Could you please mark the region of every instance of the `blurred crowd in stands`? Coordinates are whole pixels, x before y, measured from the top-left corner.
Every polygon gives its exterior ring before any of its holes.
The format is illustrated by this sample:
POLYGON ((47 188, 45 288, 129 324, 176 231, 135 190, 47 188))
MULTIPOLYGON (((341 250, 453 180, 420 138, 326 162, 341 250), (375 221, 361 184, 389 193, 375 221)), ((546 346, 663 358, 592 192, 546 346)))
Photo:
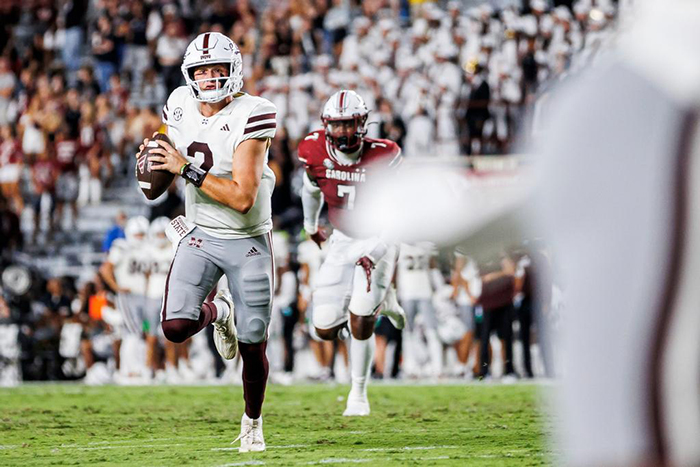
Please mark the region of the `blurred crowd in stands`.
MULTIPOLYGON (((474 6, 472 1, 427 2, 400 0, 299 0, 259 2, 244 0, 145 0, 35 0, 26 2, 0 2, 0 244, 2 256, 4 302, 0 302, 0 322, 21 322, 25 354, 39 359, 25 369, 25 379, 58 379, 66 377, 57 358, 44 358, 40 355, 58 355, 62 325, 80 323, 80 336, 93 335, 102 324, 95 309, 108 301, 109 292, 99 276, 88 282, 76 282, 74 277, 44 278, 25 268, 21 273, 11 267, 13 254, 51 243, 57 232, 75 230, 82 206, 99 205, 112 184, 131 176, 137 145, 161 126, 160 112, 169 92, 183 83, 180 66, 185 47, 197 33, 214 30, 227 34, 238 44, 243 55, 245 91, 269 98, 278 107, 278 132, 270 150, 270 164, 278 178, 272 205, 276 229, 290 236, 290 255, 297 250, 302 213, 298 198, 301 168, 295 157, 297 142, 310 130, 320 126, 319 111, 329 95, 341 88, 357 89, 371 108, 369 136, 390 138, 401 145, 407 157, 452 157, 509 153, 516 132, 527 131, 528 115, 540 96, 552 83, 591 64, 613 39, 617 8, 611 0, 496 2, 474 6)), ((151 218, 174 215, 182 210, 181 186, 176 185, 151 208, 151 218)), ((108 355, 111 344, 104 340, 100 347, 108 355)), ((443 261, 443 273, 453 261, 443 261)), ((118 225, 109 235, 118 235, 118 225)))

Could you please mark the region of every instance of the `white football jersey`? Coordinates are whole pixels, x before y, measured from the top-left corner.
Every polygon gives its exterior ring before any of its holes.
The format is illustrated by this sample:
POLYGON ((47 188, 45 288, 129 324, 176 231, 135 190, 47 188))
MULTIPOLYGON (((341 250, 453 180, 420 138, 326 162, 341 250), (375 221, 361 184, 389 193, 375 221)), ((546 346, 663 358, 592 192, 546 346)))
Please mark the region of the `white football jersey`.
POLYGON ((409 300, 430 299, 432 295, 432 288, 430 274, 430 260, 434 253, 433 249, 430 246, 422 244, 401 244, 400 252, 397 271, 397 290, 399 299, 403 301, 409 300))
POLYGON ((173 249, 170 242, 166 242, 163 247, 152 247, 148 252, 149 255, 148 282, 146 294, 148 298, 157 299, 161 300, 164 294, 166 280, 174 254, 173 249))
POLYGON ((307 264, 309 269, 308 285, 313 289, 315 282, 316 276, 325 257, 327 249, 321 250, 316 243, 309 239, 307 239, 299 244, 297 248, 297 262, 301 264, 307 264))
POLYGON ((143 242, 137 245, 129 243, 124 239, 118 239, 113 242, 108 254, 108 261, 113 265, 115 278, 118 285, 120 287, 129 289, 131 293, 139 295, 145 295, 146 291, 146 273, 149 267, 148 256, 145 246, 143 242))
MULTIPOLYGON (((217 177, 231 179, 233 155, 239 144, 248 139, 274 138, 276 130, 276 106, 266 99, 239 92, 228 105, 211 117, 204 117, 199 110, 199 104, 192 96, 186 86, 181 86, 172 92, 163 110, 163 122, 167 125, 168 135, 175 146, 190 162, 217 177)), ((255 204, 247 214, 243 214, 209 198, 202 190, 191 184, 186 185, 186 217, 210 235, 221 238, 246 238, 264 234, 272 229, 271 210, 271 197, 275 184, 275 175, 267 164, 267 154, 262 178, 255 204)))

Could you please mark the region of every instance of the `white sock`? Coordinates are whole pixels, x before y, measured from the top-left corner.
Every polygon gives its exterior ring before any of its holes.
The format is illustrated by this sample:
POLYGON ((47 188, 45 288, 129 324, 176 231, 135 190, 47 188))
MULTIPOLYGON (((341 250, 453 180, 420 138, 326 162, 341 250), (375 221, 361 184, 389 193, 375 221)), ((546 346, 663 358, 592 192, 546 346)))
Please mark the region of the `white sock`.
POLYGON ((214 321, 217 323, 222 323, 229 318, 230 309, 228 304, 222 300, 217 299, 212 302, 217 310, 217 319, 214 321))
POLYGON ((442 373, 443 361, 443 346, 439 338, 435 329, 426 329, 425 333, 431 362, 431 371, 433 376, 438 376, 442 373))
POLYGON ((352 381, 352 386, 351 393, 359 396, 366 397, 367 391, 367 385, 369 378, 372 363, 374 355, 375 343, 375 339, 373 335, 369 339, 363 340, 352 338, 350 348, 350 358, 352 381))

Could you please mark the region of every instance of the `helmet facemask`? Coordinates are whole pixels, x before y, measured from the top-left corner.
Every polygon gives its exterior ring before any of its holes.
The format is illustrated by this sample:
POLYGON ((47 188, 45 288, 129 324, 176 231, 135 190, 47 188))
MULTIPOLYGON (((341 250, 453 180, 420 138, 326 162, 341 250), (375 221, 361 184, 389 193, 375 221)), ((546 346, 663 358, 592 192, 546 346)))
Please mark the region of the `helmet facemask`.
POLYGON ((211 77, 200 79, 195 79, 195 72, 197 68, 205 65, 200 65, 191 66, 185 70, 185 74, 189 78, 187 83, 191 90, 194 98, 199 101, 211 103, 218 102, 236 93, 239 89, 235 89, 235 83, 232 78, 234 70, 234 62, 227 63, 214 63, 206 65, 228 65, 228 75, 219 77, 211 77), (207 90, 201 88, 201 84, 212 81, 216 83, 216 88, 207 90))
POLYGON ((343 118, 334 118, 322 117, 322 121, 325 129, 326 138, 333 147, 344 153, 353 153, 359 149, 367 132, 366 126, 367 114, 363 115, 355 115, 351 117, 343 118))

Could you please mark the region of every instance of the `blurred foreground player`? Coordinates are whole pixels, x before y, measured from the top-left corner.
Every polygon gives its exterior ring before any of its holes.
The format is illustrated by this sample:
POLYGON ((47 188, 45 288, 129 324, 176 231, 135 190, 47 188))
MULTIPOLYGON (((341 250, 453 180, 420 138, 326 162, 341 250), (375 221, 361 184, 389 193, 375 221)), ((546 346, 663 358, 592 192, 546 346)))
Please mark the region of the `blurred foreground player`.
POLYGON ((700 36, 700 3, 677 0, 653 0, 639 3, 637 20, 613 60, 560 91, 537 153, 543 157, 542 180, 537 207, 566 287, 567 308, 562 337, 565 376, 561 400, 563 412, 563 440, 568 463, 577 466, 700 466, 700 289, 696 283, 700 268, 700 118, 700 56, 696 47, 700 36))
POLYGON ((245 408, 241 423, 240 452, 265 450, 261 412, 269 370, 265 350, 274 286, 272 245, 271 196, 275 182, 274 174, 267 164, 268 148, 276 130, 276 107, 267 100, 240 92, 243 82, 243 64, 238 47, 227 37, 219 33, 199 34, 189 45, 183 60, 182 71, 187 85, 174 89, 163 110, 163 119, 174 147, 159 139, 160 148, 152 149, 153 170, 166 170, 186 179, 186 218, 178 217, 170 224, 169 235, 178 245, 166 283, 161 320, 165 337, 174 342, 182 342, 212 323, 215 327, 215 344, 223 359, 233 359, 239 349, 243 362, 243 381, 245 408), (206 297, 225 273, 230 291, 221 290, 211 303, 203 303, 206 297))
MULTIPOLYGON (((696 285, 700 264, 700 58, 696 45, 700 39, 700 3, 678 0, 653 0, 639 3, 633 28, 620 39, 619 51, 591 72, 572 81, 549 101, 557 103, 542 134, 542 144, 533 151, 542 161, 535 214, 514 197, 510 206, 500 205, 485 215, 466 218, 464 223, 453 222, 452 239, 461 237, 465 251, 491 251, 543 232, 552 245, 553 259, 565 285, 567 307, 561 342, 564 377, 559 402, 564 463, 574 466, 700 466, 700 288, 696 285)), ((405 225, 394 221, 397 236, 407 224, 421 228, 431 211, 411 209, 393 192, 383 198, 373 191, 373 198, 398 200, 385 206, 385 212, 404 210, 405 225)), ((455 201, 442 214, 466 203, 450 192, 455 201)), ((426 229, 413 235, 431 235, 426 229)))
POLYGON ((319 246, 325 239, 325 233, 318 229, 318 219, 324 200, 328 203, 330 221, 335 230, 331 236, 327 256, 321 266, 313 295, 313 324, 319 337, 328 341, 344 337, 349 321, 352 337, 350 351, 352 386, 343 416, 364 416, 370 413, 367 390, 375 343, 373 333, 378 311, 385 314, 398 329, 402 329, 405 322, 403 311, 397 303, 395 291, 390 287, 399 251, 397 244, 385 243, 370 225, 359 225, 347 221, 344 214, 353 209, 357 198, 362 196, 363 185, 376 168, 395 169, 401 162, 401 149, 392 141, 366 138, 366 123, 369 112, 362 98, 355 91, 343 90, 332 95, 323 108, 322 117, 324 129, 310 133, 298 146, 298 157, 306 166, 302 196, 305 229, 319 246))

